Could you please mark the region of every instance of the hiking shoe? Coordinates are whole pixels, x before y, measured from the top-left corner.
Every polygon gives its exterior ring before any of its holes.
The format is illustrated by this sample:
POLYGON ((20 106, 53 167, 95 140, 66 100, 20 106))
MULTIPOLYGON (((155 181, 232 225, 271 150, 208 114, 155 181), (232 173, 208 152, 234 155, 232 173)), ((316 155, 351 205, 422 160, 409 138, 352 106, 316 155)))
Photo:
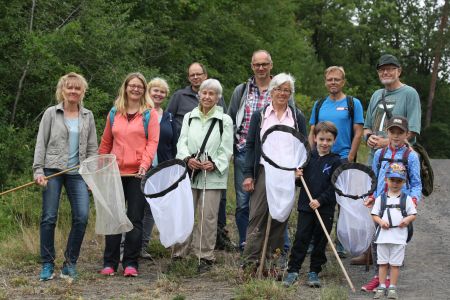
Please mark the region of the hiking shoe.
POLYGON ((361 290, 367 292, 375 292, 375 290, 379 285, 379 280, 378 276, 374 276, 370 281, 361 287, 361 290))
POLYGON ((395 287, 390 287, 389 289, 388 287, 387 294, 387 298, 390 299, 398 299, 398 295, 395 287))
POLYGON ((138 276, 138 272, 136 268, 132 266, 127 266, 124 271, 123 274, 124 277, 136 277, 138 276))
POLYGON ((147 259, 153 261, 153 258, 150 253, 148 253, 146 249, 142 248, 140 253, 140 257, 144 259, 147 259))
POLYGON ((76 279, 78 275, 76 269, 76 265, 74 264, 64 264, 60 274, 60 277, 66 279, 72 279, 72 280, 76 279))
POLYGON ((341 258, 345 258, 347 257, 347 253, 345 249, 339 241, 337 241, 336 244, 336 251, 339 257, 341 258))
POLYGON ((100 272, 101 275, 110 276, 116 275, 115 274, 115 270, 111 267, 104 267, 100 272))
POLYGON ((228 235, 228 230, 224 228, 219 228, 218 226, 217 231, 217 233, 215 249, 218 250, 224 250, 228 252, 235 252, 236 250, 236 246, 230 239, 228 235))
POLYGON ((46 281, 50 280, 54 278, 54 264, 52 263, 43 263, 42 268, 40 275, 40 281, 46 281))
POLYGON ((386 288, 380 287, 378 287, 375 291, 375 293, 373 299, 379 299, 383 297, 386 293, 386 288))
POLYGON ((200 258, 200 264, 198 266, 197 271, 198 273, 202 273, 207 272, 211 270, 212 266, 214 263, 214 261, 202 258, 201 260, 200 258))
POLYGON ((320 287, 321 285, 320 281, 316 272, 310 272, 306 275, 308 275, 307 285, 311 287, 320 287))
POLYGON ((283 285, 286 287, 290 287, 291 286, 298 280, 298 275, 300 275, 296 272, 289 272, 286 277, 283 281, 283 285))

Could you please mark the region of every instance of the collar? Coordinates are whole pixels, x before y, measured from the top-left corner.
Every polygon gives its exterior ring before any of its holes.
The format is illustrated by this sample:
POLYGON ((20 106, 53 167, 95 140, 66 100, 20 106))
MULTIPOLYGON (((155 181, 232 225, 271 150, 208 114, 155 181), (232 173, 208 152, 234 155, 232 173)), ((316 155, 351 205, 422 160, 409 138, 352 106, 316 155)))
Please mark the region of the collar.
MULTIPOLYGON (((273 107, 272 103, 270 103, 265 111, 264 116, 265 119, 269 117, 272 112, 275 113, 275 111, 273 107)), ((288 104, 285 111, 283 114, 287 113, 287 117, 293 118, 292 114, 292 110, 288 107, 290 106, 288 104)))

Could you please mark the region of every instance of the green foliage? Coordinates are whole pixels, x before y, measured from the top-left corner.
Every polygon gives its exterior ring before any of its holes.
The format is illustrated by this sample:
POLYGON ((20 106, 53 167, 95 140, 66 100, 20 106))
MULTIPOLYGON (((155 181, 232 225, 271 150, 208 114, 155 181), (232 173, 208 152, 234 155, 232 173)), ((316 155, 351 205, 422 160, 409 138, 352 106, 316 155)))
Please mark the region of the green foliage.
POLYGON ((235 299, 245 300, 258 299, 272 299, 274 300, 281 299, 279 300, 290 299, 294 297, 295 288, 287 288, 283 286, 275 281, 271 280, 252 280, 248 282, 243 284, 236 288, 235 293, 235 299))
POLYGON ((450 126, 446 123, 434 123, 423 131, 419 140, 422 143, 428 146, 426 148, 428 153, 431 158, 448 158, 449 154, 450 144, 450 126))

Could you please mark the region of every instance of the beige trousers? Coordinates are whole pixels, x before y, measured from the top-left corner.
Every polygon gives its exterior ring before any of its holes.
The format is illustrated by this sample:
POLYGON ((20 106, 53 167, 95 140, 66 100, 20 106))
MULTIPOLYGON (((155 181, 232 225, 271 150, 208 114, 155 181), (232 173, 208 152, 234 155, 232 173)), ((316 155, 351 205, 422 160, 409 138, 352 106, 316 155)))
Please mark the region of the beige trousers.
POLYGON ((191 248, 193 253, 193 254, 199 258, 210 260, 215 260, 214 251, 216 241, 218 213, 222 189, 215 189, 205 190, 205 196, 203 212, 203 223, 202 220, 202 205, 203 189, 192 189, 196 222, 191 235, 184 243, 174 245, 173 257, 184 257, 188 255, 191 248), (200 249, 200 234, 201 236, 201 252, 200 249))

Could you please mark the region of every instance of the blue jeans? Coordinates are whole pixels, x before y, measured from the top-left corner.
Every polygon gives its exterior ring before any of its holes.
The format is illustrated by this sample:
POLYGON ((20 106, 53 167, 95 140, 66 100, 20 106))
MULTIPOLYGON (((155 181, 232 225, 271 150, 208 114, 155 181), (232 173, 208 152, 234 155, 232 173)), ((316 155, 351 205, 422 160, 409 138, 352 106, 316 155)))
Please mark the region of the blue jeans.
MULTIPOLYGON (((53 263, 55 259, 54 236, 57 219, 62 187, 64 185, 71 206, 72 220, 72 224, 67 243, 66 249, 64 254, 65 258, 65 263, 70 264, 76 264, 88 221, 89 211, 89 196, 87 186, 80 174, 64 174, 50 179, 49 178, 47 186, 43 191, 42 214, 40 226, 40 252, 42 263, 53 263)), ((45 177, 61 171, 56 169, 44 169, 45 177)))
POLYGON ((234 150, 234 180, 236 195, 236 211, 235 215, 236 223, 238 229, 239 235, 239 246, 242 247, 242 245, 245 241, 246 237, 247 229, 249 221, 249 205, 250 193, 243 191, 242 184, 244 180, 243 168, 245 164, 245 151, 241 152, 234 150))

